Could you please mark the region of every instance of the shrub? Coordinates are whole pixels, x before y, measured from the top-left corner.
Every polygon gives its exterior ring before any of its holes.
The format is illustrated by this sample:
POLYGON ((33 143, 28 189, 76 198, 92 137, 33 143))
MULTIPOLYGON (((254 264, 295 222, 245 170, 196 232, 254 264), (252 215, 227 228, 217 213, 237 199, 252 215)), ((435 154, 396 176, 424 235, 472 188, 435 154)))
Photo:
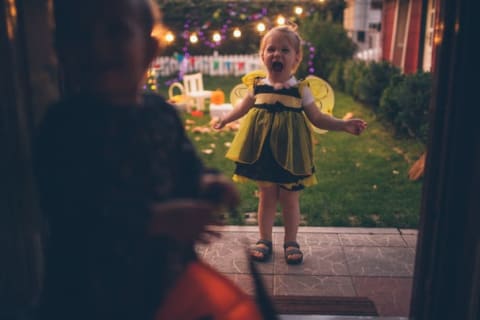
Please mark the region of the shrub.
POLYGON ((332 71, 329 77, 328 78, 329 83, 333 86, 335 90, 345 91, 345 84, 343 76, 343 72, 344 62, 340 61, 337 61, 334 66, 332 71))
POLYGON ((424 143, 426 143, 428 131, 428 111, 431 94, 431 86, 432 78, 430 73, 420 72, 416 74, 406 75, 400 75, 393 77, 389 85, 384 91, 380 101, 379 113, 380 117, 390 122, 394 125, 395 133, 400 136, 405 136, 418 138, 424 143))
POLYGON ((363 61, 359 61, 349 60, 344 64, 343 73, 345 92, 351 95, 357 99, 358 97, 358 91, 360 81, 363 77, 366 72, 367 64, 363 61))
POLYGON ((382 94, 385 89, 389 84, 392 78, 400 74, 400 69, 388 62, 384 61, 380 62, 370 62, 367 66, 363 75, 359 80, 358 85, 358 100, 377 110, 379 105, 382 94))
MULTIPOLYGON (((315 49, 314 63, 315 73, 322 78, 327 79, 338 61, 344 61, 352 58, 357 46, 348 36, 341 23, 332 22, 324 20, 318 12, 307 19, 303 20, 299 30, 304 40, 311 43, 315 49)), ((300 74, 306 73, 308 67, 306 64, 309 59, 304 58, 304 62, 299 70, 300 74)))

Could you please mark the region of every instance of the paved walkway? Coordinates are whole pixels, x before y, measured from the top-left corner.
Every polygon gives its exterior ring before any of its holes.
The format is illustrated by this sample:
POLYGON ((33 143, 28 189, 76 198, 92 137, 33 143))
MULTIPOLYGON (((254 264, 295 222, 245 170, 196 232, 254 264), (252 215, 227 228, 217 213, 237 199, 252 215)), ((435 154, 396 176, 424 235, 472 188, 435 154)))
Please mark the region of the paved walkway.
MULTIPOLYGON (((417 234, 417 230, 389 228, 346 228, 324 227, 300 227, 298 241, 304 253, 304 263, 298 266, 290 266, 285 263, 283 256, 283 227, 274 227, 274 255, 269 263, 257 263, 267 289, 271 295, 357 296, 367 297, 375 303, 378 312, 381 317, 408 317, 417 234)), ((246 248, 258 239, 258 229, 254 226, 227 226, 220 229, 222 237, 206 246, 198 246, 198 252, 205 261, 230 278, 248 293, 253 293, 253 287, 249 273, 246 254, 246 248)), ((337 319, 330 317, 318 317, 314 319, 337 319)), ((339 317, 339 319, 352 319, 339 317)))

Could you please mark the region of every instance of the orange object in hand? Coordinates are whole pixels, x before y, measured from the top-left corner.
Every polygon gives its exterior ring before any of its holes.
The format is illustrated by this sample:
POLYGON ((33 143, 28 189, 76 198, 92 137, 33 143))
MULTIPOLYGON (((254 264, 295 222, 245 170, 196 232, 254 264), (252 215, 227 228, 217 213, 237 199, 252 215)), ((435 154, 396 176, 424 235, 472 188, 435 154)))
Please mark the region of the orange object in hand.
POLYGON ((176 285, 170 292, 161 308, 156 313, 155 320, 168 319, 194 320, 201 319, 230 320, 263 320, 261 312, 253 298, 244 292, 229 279, 211 267, 201 261, 195 261, 190 264, 183 275, 178 281, 176 285))

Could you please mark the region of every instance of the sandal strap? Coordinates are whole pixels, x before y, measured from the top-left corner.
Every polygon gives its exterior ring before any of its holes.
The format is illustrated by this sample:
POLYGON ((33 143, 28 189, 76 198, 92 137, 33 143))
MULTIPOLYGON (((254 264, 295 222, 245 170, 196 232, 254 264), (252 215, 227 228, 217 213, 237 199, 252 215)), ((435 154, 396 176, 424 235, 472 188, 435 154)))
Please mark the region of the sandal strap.
POLYGON ((272 241, 264 239, 261 239, 256 242, 256 245, 262 244, 268 247, 269 250, 272 250, 273 244, 272 246, 272 241))
POLYGON ((265 256, 270 255, 271 251, 268 247, 260 247, 256 246, 256 247, 251 248, 251 252, 252 251, 258 252, 264 255, 265 256))
POLYGON ((257 252, 262 254, 262 257, 259 257, 251 255, 251 258, 256 261, 260 261, 262 262, 267 261, 270 257, 272 253, 272 241, 268 240, 261 239, 257 241, 257 243, 250 249, 252 253, 253 252, 257 252))
POLYGON ((298 249, 300 248, 300 244, 299 246, 298 242, 294 241, 289 241, 285 242, 283 246, 285 250, 286 249, 289 247, 293 247, 298 249))
POLYGON ((285 249, 285 255, 288 256, 296 254, 300 254, 303 255, 302 251, 298 248, 296 247, 292 247, 288 249, 285 249))
POLYGON ((290 264, 294 265, 299 264, 303 261, 303 253, 300 249, 300 248, 299 244, 295 241, 288 241, 284 243, 284 253, 287 264, 290 264), (299 255, 299 257, 295 258, 291 257, 293 255, 299 255))

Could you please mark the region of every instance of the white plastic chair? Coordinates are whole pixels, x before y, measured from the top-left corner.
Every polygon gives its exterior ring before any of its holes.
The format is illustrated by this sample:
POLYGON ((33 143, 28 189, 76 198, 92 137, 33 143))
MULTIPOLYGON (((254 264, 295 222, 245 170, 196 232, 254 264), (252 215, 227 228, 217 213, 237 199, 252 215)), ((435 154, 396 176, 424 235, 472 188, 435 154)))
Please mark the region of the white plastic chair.
POLYGON ((197 73, 193 74, 187 74, 183 76, 183 82, 185 93, 185 95, 192 99, 195 107, 197 107, 197 109, 202 111, 205 110, 205 99, 211 98, 212 91, 208 90, 204 90, 203 81, 203 77, 202 73, 197 73))

